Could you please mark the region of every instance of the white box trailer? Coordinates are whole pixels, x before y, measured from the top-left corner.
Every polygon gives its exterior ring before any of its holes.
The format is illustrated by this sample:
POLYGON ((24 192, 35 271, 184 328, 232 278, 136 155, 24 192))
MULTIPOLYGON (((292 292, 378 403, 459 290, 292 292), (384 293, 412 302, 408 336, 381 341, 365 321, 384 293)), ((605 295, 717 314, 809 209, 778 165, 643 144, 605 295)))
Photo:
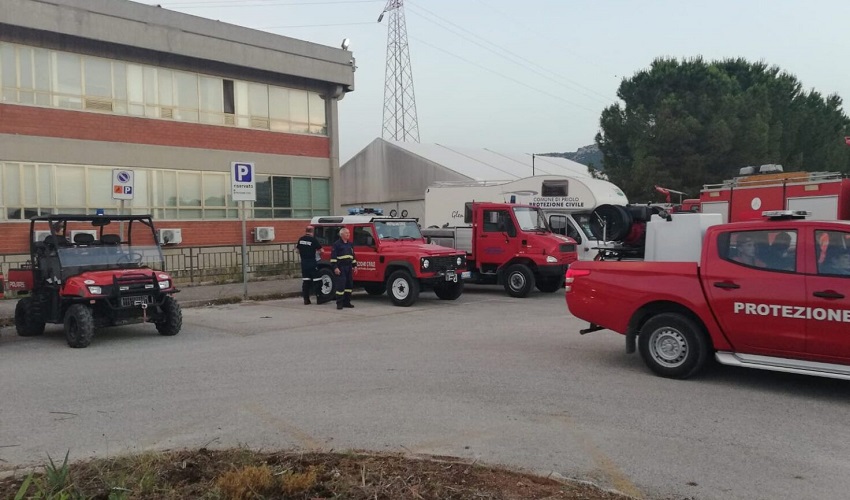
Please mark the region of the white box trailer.
POLYGON ((578 255, 580 260, 592 260, 596 254, 595 247, 601 246, 591 233, 590 226, 591 212, 602 204, 627 205, 629 200, 617 186, 605 180, 586 177, 550 176, 530 177, 511 181, 447 182, 436 183, 428 188, 425 195, 425 215, 422 227, 434 228, 464 226, 464 207, 466 202, 493 202, 526 204, 543 208, 552 231, 573 238, 578 244, 578 255))

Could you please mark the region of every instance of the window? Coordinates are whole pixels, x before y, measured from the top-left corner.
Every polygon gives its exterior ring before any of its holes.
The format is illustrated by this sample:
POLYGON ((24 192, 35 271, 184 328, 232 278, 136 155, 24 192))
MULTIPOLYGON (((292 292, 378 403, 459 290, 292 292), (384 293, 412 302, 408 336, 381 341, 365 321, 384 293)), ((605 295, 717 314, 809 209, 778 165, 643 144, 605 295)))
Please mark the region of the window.
POLYGON ((168 119, 207 124, 263 129, 282 132, 327 135, 325 102, 319 93, 223 78, 78 54, 0 42, 0 98, 9 103, 77 109, 151 118, 168 119))
POLYGON ((368 226, 355 226, 353 230, 352 240, 354 245, 363 246, 375 246, 375 239, 372 227, 368 226))
POLYGON ((850 275, 850 233, 838 231, 815 231, 815 255, 817 256, 818 268, 818 274, 845 276, 850 275))
POLYGON ((551 180, 542 182, 541 196, 546 197, 561 197, 568 196, 568 189, 569 181, 565 180, 560 180, 556 181, 551 180))
POLYGON ((316 226, 314 230, 315 238, 324 246, 331 246, 338 238, 339 232, 343 226, 316 226))
POLYGON ((724 233, 718 238, 719 252, 723 259, 750 267, 762 268, 777 271, 796 272, 796 256, 797 234, 795 230, 772 230, 770 231, 752 231, 724 233))

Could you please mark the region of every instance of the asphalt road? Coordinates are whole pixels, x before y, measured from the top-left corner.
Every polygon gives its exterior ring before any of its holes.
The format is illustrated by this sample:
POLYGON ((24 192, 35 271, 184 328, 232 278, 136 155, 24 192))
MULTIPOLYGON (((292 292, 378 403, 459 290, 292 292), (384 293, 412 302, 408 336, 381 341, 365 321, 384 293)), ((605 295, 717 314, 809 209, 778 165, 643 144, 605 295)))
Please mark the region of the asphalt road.
POLYGON ((643 498, 676 497, 717 498, 845 498, 850 488, 849 382, 721 367, 690 381, 673 381, 652 376, 637 355, 625 355, 621 336, 605 331, 582 336, 576 332, 584 325, 567 313, 562 294, 535 294, 526 299, 511 299, 495 288, 472 287, 456 302, 439 301, 429 292, 412 308, 391 307, 387 299, 356 295, 356 309, 336 312, 332 304, 305 306, 297 299, 184 310, 184 331, 176 337, 159 337, 150 324, 101 331, 88 349, 69 350, 58 326, 38 338, 18 338, 10 327, 0 331, 0 470, 60 457, 69 449, 73 459, 166 448, 244 446, 255 448, 360 449, 448 455, 588 480, 643 498))

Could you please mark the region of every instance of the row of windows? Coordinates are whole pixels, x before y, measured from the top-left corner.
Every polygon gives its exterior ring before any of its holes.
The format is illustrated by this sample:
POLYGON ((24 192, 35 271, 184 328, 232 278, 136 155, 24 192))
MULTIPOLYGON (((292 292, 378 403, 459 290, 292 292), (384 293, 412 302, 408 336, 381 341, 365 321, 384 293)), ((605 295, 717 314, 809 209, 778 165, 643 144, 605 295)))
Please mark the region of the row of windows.
POLYGON ((53 50, 32 47, 2 42, 0 46, 0 98, 2 102, 103 112, 116 114, 218 125, 227 125, 284 132, 326 135, 327 131, 324 100, 318 93, 223 78, 53 50))
MULTIPOLYGON (((732 232, 722 235, 718 242, 721 256, 725 259, 747 266, 777 271, 795 272, 797 268, 797 232, 792 230, 786 231, 776 231, 763 230, 753 231, 732 232)), ((815 254, 818 266, 818 274, 827 275, 850 276, 850 234, 838 231, 815 231, 815 254)))
MULTIPOLYGON (((33 216, 55 213, 86 214, 103 208, 108 215, 117 213, 120 203, 112 198, 112 182, 113 168, 75 165, 12 163, 0 163, 0 219, 19 220, 33 216)), ((134 169, 134 199, 126 201, 125 210, 133 214, 152 214, 159 219, 226 219, 239 217, 237 206, 230 194, 230 173, 156 169, 134 169)), ((255 218, 305 218, 330 214, 330 180, 279 176, 257 175, 257 201, 250 209, 248 216, 255 218)))

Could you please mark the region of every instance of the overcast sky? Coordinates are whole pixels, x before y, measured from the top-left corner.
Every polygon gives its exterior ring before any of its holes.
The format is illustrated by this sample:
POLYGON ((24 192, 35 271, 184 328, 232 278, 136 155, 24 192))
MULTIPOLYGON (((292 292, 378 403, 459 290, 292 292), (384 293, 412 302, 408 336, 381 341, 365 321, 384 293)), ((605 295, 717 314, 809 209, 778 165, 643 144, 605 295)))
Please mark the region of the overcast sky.
MULTIPOLYGON (((616 101, 616 90, 621 80, 646 67, 658 56, 691 57, 700 55, 709 60, 739 56, 777 66, 795 75, 806 88, 841 96, 850 111, 850 3, 846 0, 775 0, 769 3, 746 0, 681 1, 675 0, 404 0, 421 142, 529 153, 564 152, 593 143, 602 109, 616 101)), ((142 2, 181 12, 336 47, 347 37, 356 60, 355 89, 340 102, 340 139, 342 163, 381 135, 387 30, 387 21, 376 22, 387 0, 147 0, 142 2)))

